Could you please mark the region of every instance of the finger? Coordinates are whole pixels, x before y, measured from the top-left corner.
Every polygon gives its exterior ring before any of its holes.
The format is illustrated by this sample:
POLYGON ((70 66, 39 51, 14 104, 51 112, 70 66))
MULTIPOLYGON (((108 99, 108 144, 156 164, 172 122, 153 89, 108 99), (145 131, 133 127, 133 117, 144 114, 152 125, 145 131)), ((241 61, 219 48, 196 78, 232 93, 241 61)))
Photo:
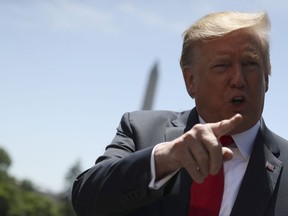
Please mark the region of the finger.
POLYGON ((216 175, 222 167, 223 161, 227 161, 232 159, 233 157, 233 151, 230 149, 226 147, 223 147, 221 148, 222 154, 211 154, 211 161, 215 161, 215 162, 210 164, 210 174, 212 175, 216 175))
POLYGON ((194 181, 198 183, 202 183, 204 181, 205 177, 201 174, 200 169, 200 167, 195 164, 186 164, 184 167, 190 176, 193 180, 194 181))
POLYGON ((193 157, 195 161, 198 165, 200 169, 199 170, 200 173, 204 178, 207 177, 210 171, 210 158, 209 153, 206 149, 203 144, 193 143, 195 144, 188 146, 191 148, 188 150, 192 151, 190 153, 192 157, 193 157))
MULTIPOLYGON (((210 125, 213 132, 215 136, 219 139, 221 136, 229 134, 234 129, 242 122, 242 115, 238 114, 235 114, 234 116, 229 119, 220 121, 221 122, 213 123, 210 125)), ((214 175, 218 173, 222 166, 223 161, 231 160, 233 156, 233 152, 228 148, 224 147, 220 148, 220 153, 211 154, 211 161, 215 161, 210 164, 210 172, 213 176, 214 175), (222 150, 222 155, 221 153, 222 150)), ((218 143, 219 145, 219 140, 218 143)))
POLYGON ((210 123, 211 128, 216 137, 218 138, 224 135, 228 134, 239 125, 242 121, 242 119, 243 119, 241 114, 235 114, 234 116, 229 119, 223 120, 219 122, 215 123, 210 123))
POLYGON ((217 145, 211 145, 209 150, 210 162, 209 173, 212 175, 214 175, 218 173, 222 166, 223 161, 222 150, 221 144, 220 146, 217 140, 214 142, 217 142, 217 145))
POLYGON ((193 180, 194 181, 198 183, 202 183, 203 182, 205 177, 201 174, 200 170, 200 166, 199 166, 194 158, 191 154, 187 152, 186 154, 183 154, 182 161, 183 162, 182 164, 183 166, 186 170, 190 176, 193 180))
POLYGON ((222 149, 223 161, 227 161, 232 159, 233 155, 233 151, 230 149, 226 147, 222 147, 222 149))
POLYGON ((194 146, 193 153, 196 160, 199 165, 203 164, 203 168, 202 166, 200 166, 201 170, 201 173, 206 177, 209 173, 213 175, 217 173, 220 169, 222 165, 222 147, 218 140, 215 136, 211 130, 205 130, 198 134, 198 139, 201 140, 201 144, 198 151, 196 151, 194 146))

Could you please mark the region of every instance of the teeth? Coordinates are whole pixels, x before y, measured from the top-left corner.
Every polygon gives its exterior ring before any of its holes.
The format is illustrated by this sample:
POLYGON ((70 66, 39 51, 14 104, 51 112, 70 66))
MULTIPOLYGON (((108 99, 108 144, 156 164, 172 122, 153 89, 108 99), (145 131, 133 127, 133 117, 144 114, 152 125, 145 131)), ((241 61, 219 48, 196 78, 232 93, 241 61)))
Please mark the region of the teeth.
POLYGON ((235 99, 234 97, 232 101, 235 102, 241 102, 243 99, 243 97, 235 97, 235 99))

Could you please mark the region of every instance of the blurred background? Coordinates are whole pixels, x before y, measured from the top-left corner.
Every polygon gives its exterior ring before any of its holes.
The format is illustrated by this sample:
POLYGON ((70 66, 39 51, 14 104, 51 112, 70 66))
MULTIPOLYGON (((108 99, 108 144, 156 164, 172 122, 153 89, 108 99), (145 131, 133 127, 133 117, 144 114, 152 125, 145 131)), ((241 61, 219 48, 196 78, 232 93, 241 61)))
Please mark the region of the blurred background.
POLYGON ((220 0, 216 1, 202 0, 161 0, 155 1, 124 0, 0 0, 0 146, 11 161, 1 168, 17 182, 24 183, 34 190, 58 196, 67 193, 74 175, 92 166, 96 158, 103 153, 106 145, 112 140, 123 112, 141 110, 150 72, 156 63, 158 67, 158 77, 152 109, 164 109, 179 111, 190 109, 195 105, 186 92, 179 65, 183 31, 199 18, 211 12, 227 10, 235 10, 251 12, 267 11, 270 16, 272 24, 271 39, 271 51, 272 73, 269 90, 266 96, 266 104, 263 116, 269 128, 288 140, 287 126, 288 118, 287 108, 288 76, 287 54, 288 50, 288 32, 286 25, 288 18, 288 2, 284 0, 271 1, 259 0, 220 0))

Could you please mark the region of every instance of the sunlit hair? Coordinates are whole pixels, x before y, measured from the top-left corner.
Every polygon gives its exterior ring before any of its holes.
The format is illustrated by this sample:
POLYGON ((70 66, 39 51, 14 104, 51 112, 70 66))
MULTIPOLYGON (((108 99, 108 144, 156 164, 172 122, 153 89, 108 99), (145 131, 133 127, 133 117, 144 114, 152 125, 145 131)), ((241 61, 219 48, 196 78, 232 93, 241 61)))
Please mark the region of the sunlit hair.
POLYGON ((247 13, 227 11, 228 12, 223 12, 213 13, 206 16, 199 20, 189 28, 183 33, 183 44, 181 56, 180 61, 180 65, 183 70, 186 66, 190 66, 193 60, 193 51, 198 41, 205 42, 220 37, 237 30, 244 29, 250 29, 258 35, 261 42, 264 60, 266 68, 266 73, 269 74, 271 73, 270 64, 269 43, 270 21, 267 12, 253 13, 247 13))

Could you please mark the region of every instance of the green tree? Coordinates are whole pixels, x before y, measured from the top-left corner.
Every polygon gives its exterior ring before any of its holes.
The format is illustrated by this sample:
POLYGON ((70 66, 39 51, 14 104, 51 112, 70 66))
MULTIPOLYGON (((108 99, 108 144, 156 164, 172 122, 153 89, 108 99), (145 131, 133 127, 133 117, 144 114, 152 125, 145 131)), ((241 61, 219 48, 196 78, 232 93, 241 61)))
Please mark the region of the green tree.
POLYGON ((34 191, 20 189, 18 188, 17 192, 17 196, 12 200, 14 204, 11 207, 7 216, 40 216, 38 215, 45 216, 60 216, 60 207, 58 203, 50 197, 42 194, 40 194, 34 191))
POLYGON ((32 182, 28 180, 19 181, 14 178, 7 173, 7 171, 12 162, 7 152, 2 148, 0 148, 0 215, 3 216, 58 216, 62 216, 60 212, 61 207, 61 203, 56 199, 53 196, 41 193, 35 189, 32 182))
POLYGON ((5 150, 6 149, 4 149, 0 147, 0 171, 5 172, 7 172, 8 168, 9 168, 12 162, 8 154, 5 150))
POLYGON ((71 193, 73 184, 76 178, 82 171, 80 161, 76 161, 70 168, 65 176, 65 182, 63 191, 59 194, 51 194, 45 193, 38 191, 34 185, 31 181, 27 179, 20 181, 16 179, 9 175, 7 171, 10 166, 12 162, 8 154, 4 149, 0 147, 0 216, 69 216, 76 216, 72 207, 71 202, 71 193))
POLYGON ((79 160, 75 162, 68 171, 65 177, 65 182, 64 187, 63 196, 68 199, 71 200, 71 194, 73 185, 76 178, 82 171, 81 164, 81 163, 79 160))
POLYGON ((10 198, 13 197, 15 190, 14 184, 14 179, 10 177, 9 176, 7 172, 7 171, 11 164, 12 163, 10 158, 8 154, 4 149, 0 147, 0 215, 7 216, 10 208, 10 198))
POLYGON ((76 215, 71 204, 71 196, 73 184, 77 176, 82 172, 81 165, 80 161, 79 160, 75 162, 68 171, 65 177, 65 181, 64 190, 60 196, 61 198, 61 215, 64 216, 76 216, 76 215))

